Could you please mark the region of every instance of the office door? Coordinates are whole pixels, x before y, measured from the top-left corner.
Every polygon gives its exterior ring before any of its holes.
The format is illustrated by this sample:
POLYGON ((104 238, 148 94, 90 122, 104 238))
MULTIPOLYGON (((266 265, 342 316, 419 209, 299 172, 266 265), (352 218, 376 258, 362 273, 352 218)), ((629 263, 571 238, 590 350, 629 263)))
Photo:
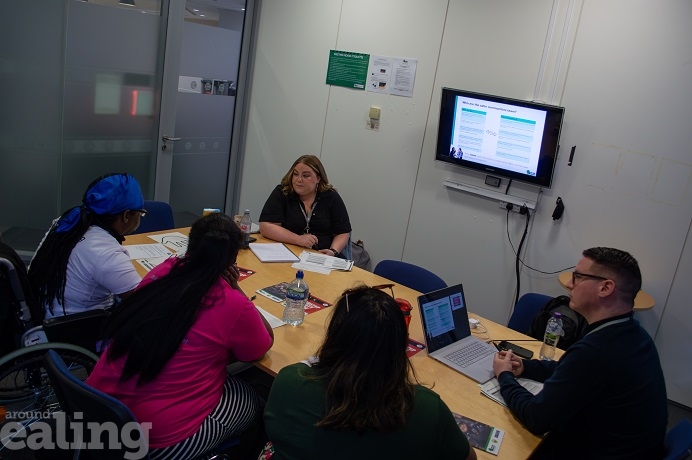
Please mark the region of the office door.
POLYGON ((155 195, 157 199, 169 202, 173 208, 177 225, 187 226, 202 213, 203 208, 218 208, 234 214, 227 192, 230 183, 237 175, 237 160, 231 153, 237 102, 238 79, 241 72, 241 53, 247 14, 244 0, 216 1, 212 2, 187 1, 182 9, 181 2, 173 2, 169 14, 164 70, 155 195))

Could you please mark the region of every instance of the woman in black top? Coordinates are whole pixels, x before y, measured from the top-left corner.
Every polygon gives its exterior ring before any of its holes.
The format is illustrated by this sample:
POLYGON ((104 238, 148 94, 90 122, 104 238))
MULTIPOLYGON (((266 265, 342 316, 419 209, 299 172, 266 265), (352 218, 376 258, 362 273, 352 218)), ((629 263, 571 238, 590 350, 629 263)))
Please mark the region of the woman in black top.
POLYGON ((351 229, 348 213, 341 197, 329 182, 321 161, 315 155, 304 155, 297 159, 283 178, 280 185, 275 188, 265 203, 260 216, 260 232, 266 238, 317 250, 331 256, 338 256, 348 245, 351 229))

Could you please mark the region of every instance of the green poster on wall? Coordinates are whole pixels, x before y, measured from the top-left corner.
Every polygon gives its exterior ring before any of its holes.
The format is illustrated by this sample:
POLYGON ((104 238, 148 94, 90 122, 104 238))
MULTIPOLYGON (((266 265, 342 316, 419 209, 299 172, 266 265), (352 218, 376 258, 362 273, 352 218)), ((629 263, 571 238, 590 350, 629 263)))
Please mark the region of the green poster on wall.
POLYGON ((326 84, 358 89, 364 90, 366 82, 369 63, 369 54, 366 54, 335 50, 330 50, 330 55, 326 80, 326 84))

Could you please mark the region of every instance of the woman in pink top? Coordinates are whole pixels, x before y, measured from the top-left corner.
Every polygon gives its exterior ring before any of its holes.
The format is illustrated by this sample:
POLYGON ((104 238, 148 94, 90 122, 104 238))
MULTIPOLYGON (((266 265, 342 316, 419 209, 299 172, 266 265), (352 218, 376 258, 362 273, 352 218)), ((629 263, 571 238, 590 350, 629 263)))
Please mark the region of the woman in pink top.
POLYGON ((272 329, 239 287, 236 257, 242 242, 242 233, 230 217, 220 213, 214 213, 197 220, 191 228, 187 253, 183 258, 171 258, 152 270, 136 290, 113 315, 106 334, 111 341, 86 383, 121 401, 130 408, 140 423, 152 423, 148 435, 151 459, 190 459, 210 451, 226 439, 254 429, 259 420, 261 409, 261 400, 248 384, 227 374, 226 365, 235 360, 248 362, 260 359, 273 344, 272 329))

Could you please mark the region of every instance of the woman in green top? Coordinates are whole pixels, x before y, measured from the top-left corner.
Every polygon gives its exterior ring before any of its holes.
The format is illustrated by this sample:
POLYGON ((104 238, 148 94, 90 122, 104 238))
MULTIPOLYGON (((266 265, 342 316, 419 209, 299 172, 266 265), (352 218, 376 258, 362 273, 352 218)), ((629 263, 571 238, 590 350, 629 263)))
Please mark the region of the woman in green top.
POLYGON ((441 458, 476 459, 475 453, 458 427, 450 410, 435 392, 416 383, 406 352, 408 332, 402 311, 394 299, 381 290, 362 286, 345 291, 335 305, 324 342, 310 364, 298 363, 282 369, 274 381, 264 413, 266 430, 274 450, 273 459, 366 459, 385 458, 408 459, 437 459, 441 458))

